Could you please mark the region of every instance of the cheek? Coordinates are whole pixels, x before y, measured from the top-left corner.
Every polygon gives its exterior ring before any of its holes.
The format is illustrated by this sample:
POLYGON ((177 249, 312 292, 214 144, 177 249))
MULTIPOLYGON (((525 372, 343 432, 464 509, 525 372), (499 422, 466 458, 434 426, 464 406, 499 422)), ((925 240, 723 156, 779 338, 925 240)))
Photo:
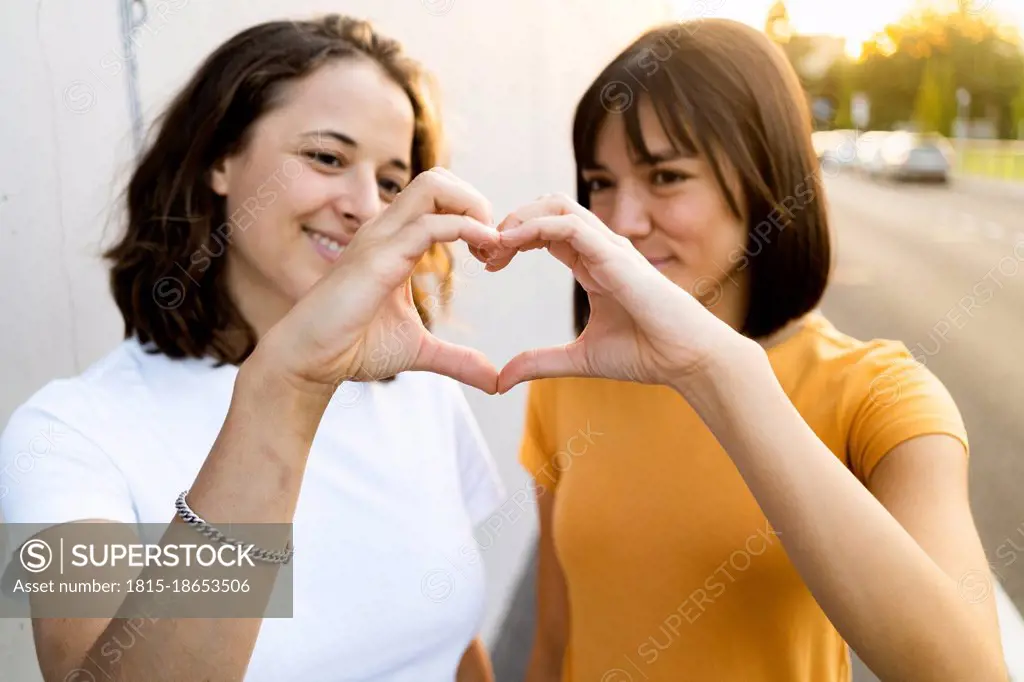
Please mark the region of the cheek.
POLYGON ((613 203, 604 197, 591 197, 589 210, 603 223, 615 231, 613 211, 613 203))
POLYGON ((706 251, 707 243, 714 233, 716 218, 712 203, 699 192, 689 191, 665 199, 657 205, 655 219, 667 239, 672 243, 674 248, 684 260, 691 260, 698 254, 706 251))
POLYGON ((305 166, 289 164, 250 186, 245 194, 232 198, 228 203, 230 221, 247 232, 254 232, 271 240, 274 233, 284 234, 294 232, 304 218, 330 203, 330 186, 326 179, 305 166))
POLYGON ((722 259, 736 251, 741 251, 745 247, 746 235, 746 228, 742 221, 733 214, 720 194, 705 187, 700 187, 683 201, 677 202, 673 209, 673 219, 664 224, 674 226, 675 237, 690 243, 708 257, 722 259))

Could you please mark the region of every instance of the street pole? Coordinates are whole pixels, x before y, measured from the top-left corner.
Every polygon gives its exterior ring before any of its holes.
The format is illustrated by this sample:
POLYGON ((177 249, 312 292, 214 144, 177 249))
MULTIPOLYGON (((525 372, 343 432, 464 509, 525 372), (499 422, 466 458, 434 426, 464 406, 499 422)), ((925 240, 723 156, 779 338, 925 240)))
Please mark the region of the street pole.
POLYGON ((958 107, 957 126, 957 165, 960 172, 963 172, 964 166, 964 155, 966 148, 970 109, 971 95, 969 91, 962 87, 957 89, 956 94, 958 107))

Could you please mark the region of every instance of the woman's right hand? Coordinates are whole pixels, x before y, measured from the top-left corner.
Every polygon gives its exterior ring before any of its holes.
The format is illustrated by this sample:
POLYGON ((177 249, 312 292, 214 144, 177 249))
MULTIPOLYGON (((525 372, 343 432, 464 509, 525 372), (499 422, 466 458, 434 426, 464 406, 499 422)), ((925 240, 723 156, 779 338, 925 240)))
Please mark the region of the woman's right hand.
POLYGON ((496 393, 497 371, 481 352, 437 339, 425 328, 413 302, 410 277, 426 251, 436 243, 463 240, 477 251, 496 248, 499 234, 491 224, 491 205, 478 191, 446 169, 435 168, 418 175, 379 216, 361 227, 331 269, 261 340, 256 351, 263 362, 270 362, 286 379, 302 385, 332 390, 345 380, 366 381, 382 379, 409 370, 428 371, 448 376, 489 393, 496 393))

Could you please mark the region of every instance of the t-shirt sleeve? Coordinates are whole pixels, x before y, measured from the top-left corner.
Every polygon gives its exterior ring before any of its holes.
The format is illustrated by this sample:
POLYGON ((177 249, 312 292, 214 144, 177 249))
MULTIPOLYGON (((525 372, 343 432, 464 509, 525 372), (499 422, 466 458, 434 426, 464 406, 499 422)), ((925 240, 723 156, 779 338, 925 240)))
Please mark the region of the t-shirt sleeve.
POLYGON ((484 438, 474 415, 462 390, 456 383, 452 381, 450 388, 453 403, 460 478, 463 498, 466 509, 473 525, 478 525, 498 508, 505 496, 505 491, 491 452, 484 438))
POLYGON ((966 429, 960 412, 948 390, 926 366, 917 361, 902 343, 887 342, 872 349, 854 367, 853 383, 857 392, 857 405, 849 432, 848 445, 851 469, 862 482, 867 482, 874 468, 894 447, 911 438, 931 434, 946 434, 958 440, 969 453, 966 429))
POLYGON ((533 380, 529 385, 525 415, 524 431, 521 439, 519 459, 521 464, 537 483, 551 490, 555 490, 559 481, 559 471, 552 462, 556 449, 553 445, 552 431, 550 421, 554 415, 553 406, 553 380, 533 380))
POLYGON ((108 455, 92 440, 62 418, 41 406, 26 404, 15 410, 0 439, 0 510, 6 523, 54 525, 87 519, 104 519, 136 524, 136 513, 124 476, 108 455))

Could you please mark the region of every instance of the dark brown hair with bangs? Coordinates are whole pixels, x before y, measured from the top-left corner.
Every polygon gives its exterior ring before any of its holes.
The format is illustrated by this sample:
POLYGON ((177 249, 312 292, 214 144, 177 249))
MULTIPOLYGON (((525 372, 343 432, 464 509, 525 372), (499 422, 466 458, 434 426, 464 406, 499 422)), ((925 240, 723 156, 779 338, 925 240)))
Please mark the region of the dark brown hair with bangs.
MULTIPOLYGON (((110 277, 114 298, 123 318, 126 337, 137 336, 140 341, 171 357, 212 357, 222 363, 240 364, 252 351, 258 338, 238 309, 226 289, 224 252, 235 224, 226 217, 224 200, 208 184, 208 171, 217 160, 243 149, 253 124, 277 105, 284 85, 307 76, 325 63, 340 59, 369 59, 381 66, 408 95, 416 115, 411 157, 413 176, 443 162, 441 131, 429 74, 403 53, 400 44, 375 32, 369 23, 336 14, 314 20, 269 22, 248 28, 226 41, 207 58, 158 120, 156 137, 140 159, 126 191, 127 225, 123 237, 104 254, 112 262, 110 277)), ((438 244, 426 254, 416 274, 436 277, 441 307, 450 298, 452 265, 447 246, 438 244)), ((429 326, 435 305, 427 305, 428 294, 413 280, 413 298, 422 320, 429 326)))
MULTIPOLYGON (((706 19, 659 26, 645 33, 610 63, 587 90, 577 108, 573 130, 578 203, 589 208, 589 195, 581 171, 594 166, 596 139, 602 123, 610 116, 623 116, 632 156, 642 161, 652 160, 641 133, 637 101, 648 97, 677 152, 695 152, 706 159, 733 214, 748 223, 747 247, 737 261, 750 269, 749 304, 741 332, 753 339, 769 335, 817 306, 825 290, 831 269, 831 241, 818 162, 811 143, 811 123, 805 94, 784 53, 763 34, 743 24, 725 19, 706 19)), ((574 318, 577 334, 583 331, 590 312, 586 292, 576 283, 574 293, 574 318)))

